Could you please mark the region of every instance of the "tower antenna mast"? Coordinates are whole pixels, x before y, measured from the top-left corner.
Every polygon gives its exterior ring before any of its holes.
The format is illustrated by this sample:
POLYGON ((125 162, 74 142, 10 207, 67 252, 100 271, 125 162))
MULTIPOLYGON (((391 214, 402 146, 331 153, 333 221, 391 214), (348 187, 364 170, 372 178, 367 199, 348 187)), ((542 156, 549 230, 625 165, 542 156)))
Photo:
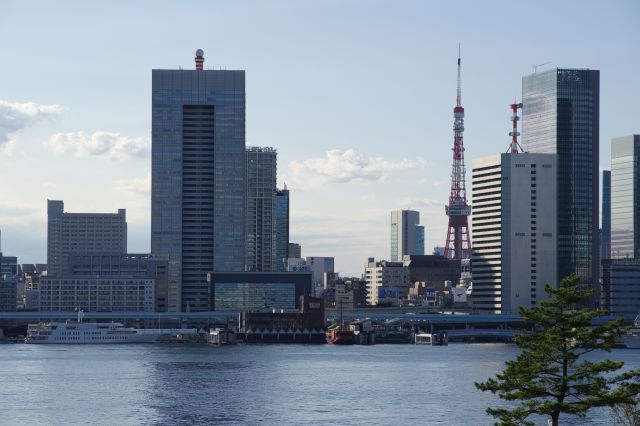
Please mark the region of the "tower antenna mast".
POLYGON ((451 190, 448 205, 444 207, 449 220, 444 256, 450 259, 462 259, 469 258, 472 250, 468 223, 468 217, 472 211, 467 202, 466 191, 466 174, 464 160, 464 145, 463 141, 464 123, 464 109, 461 102, 462 91, 461 86, 461 58, 459 45, 457 65, 457 90, 456 105, 454 109, 454 139, 451 181, 451 190))

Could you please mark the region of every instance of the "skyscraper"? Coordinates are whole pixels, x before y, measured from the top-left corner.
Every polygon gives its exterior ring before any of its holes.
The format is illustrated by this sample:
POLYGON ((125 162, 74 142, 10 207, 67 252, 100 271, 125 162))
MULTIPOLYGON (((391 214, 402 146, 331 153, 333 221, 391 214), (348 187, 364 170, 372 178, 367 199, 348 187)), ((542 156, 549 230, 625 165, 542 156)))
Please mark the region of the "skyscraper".
POLYGON ((391 211, 391 221, 390 244, 391 247, 390 256, 391 261, 402 261, 404 255, 409 255, 416 254, 416 227, 420 221, 418 211, 408 210, 391 211))
POLYGON ((602 173, 602 213, 602 224, 600 236, 601 251, 600 255, 601 259, 611 259, 611 171, 605 169, 602 173))
POLYGON ((546 297, 544 290, 545 283, 554 285, 557 275, 557 197, 556 180, 557 156, 553 154, 505 153, 497 155, 472 160, 472 230, 474 245, 472 260, 473 291, 472 300, 474 310, 498 313, 517 313, 519 307, 531 308, 546 297))
POLYGON ((118 209, 118 213, 69 213, 64 211, 64 202, 60 200, 48 200, 47 259, 47 272, 49 276, 57 277, 68 273, 68 257, 73 254, 110 253, 118 253, 125 254, 127 250, 127 232, 126 209, 118 209))
POLYGON ((268 147, 246 147, 246 165, 247 171, 246 188, 247 192, 246 209, 246 270, 253 272, 268 272, 275 271, 276 263, 275 236, 276 226, 275 208, 277 153, 275 149, 268 147))
POLYGON ((425 227, 422 225, 416 225, 415 230, 416 228, 416 242, 415 255, 424 255, 425 253, 425 227))
POLYGON ((611 231, 611 257, 615 259, 625 258, 640 259, 640 135, 631 135, 612 139, 611 150, 611 231))
POLYGON ((290 209, 289 196, 289 191, 286 186, 281 190, 277 190, 275 199, 276 221, 276 245, 275 249, 276 253, 276 266, 275 270, 281 272, 286 270, 286 261, 289 256, 289 213, 290 209))
POLYGON ((207 283, 207 273, 213 271, 244 271, 245 262, 245 72, 240 70, 203 70, 203 51, 196 51, 196 70, 152 70, 152 182, 151 249, 153 255, 165 257, 169 262, 169 311, 187 310, 201 311, 209 309, 209 287, 207 283))
POLYGON ((574 273, 580 276, 584 285, 591 286, 596 292, 590 301, 595 305, 599 299, 598 289, 599 265, 599 107, 599 71, 583 69, 554 69, 523 77, 523 145, 525 150, 531 153, 553 153, 558 155, 558 239, 558 279, 574 273))

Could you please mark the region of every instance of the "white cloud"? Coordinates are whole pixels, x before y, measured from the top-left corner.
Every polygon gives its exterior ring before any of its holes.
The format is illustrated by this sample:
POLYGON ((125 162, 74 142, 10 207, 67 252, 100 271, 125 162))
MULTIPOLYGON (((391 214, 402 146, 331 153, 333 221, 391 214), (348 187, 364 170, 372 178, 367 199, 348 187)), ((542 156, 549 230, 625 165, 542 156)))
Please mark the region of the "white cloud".
POLYGON ((11 135, 45 118, 55 115, 61 111, 60 105, 42 105, 31 102, 22 103, 0 100, 0 152, 10 148, 12 143, 11 135))
POLYGON ((120 191, 132 196, 137 197, 150 197, 151 191, 151 174, 149 171, 145 177, 135 178, 127 180, 119 180, 116 185, 116 190, 120 191))
POLYGON ((49 142, 50 147, 56 152, 62 154, 70 154, 80 157, 96 156, 111 159, 121 159, 133 157, 144 157, 148 156, 150 148, 150 143, 148 139, 139 137, 136 138, 124 136, 118 133, 101 131, 97 131, 90 135, 83 132, 58 133, 53 135, 49 142))
POLYGON ((311 188, 320 186, 327 183, 349 183, 353 182, 360 183, 384 180, 389 175, 394 172, 410 169, 416 167, 427 167, 429 163, 420 157, 413 160, 403 159, 395 161, 377 157, 367 157, 352 149, 345 150, 333 150, 327 151, 324 157, 313 158, 302 161, 294 161, 289 164, 289 173, 285 180, 292 188, 311 188))

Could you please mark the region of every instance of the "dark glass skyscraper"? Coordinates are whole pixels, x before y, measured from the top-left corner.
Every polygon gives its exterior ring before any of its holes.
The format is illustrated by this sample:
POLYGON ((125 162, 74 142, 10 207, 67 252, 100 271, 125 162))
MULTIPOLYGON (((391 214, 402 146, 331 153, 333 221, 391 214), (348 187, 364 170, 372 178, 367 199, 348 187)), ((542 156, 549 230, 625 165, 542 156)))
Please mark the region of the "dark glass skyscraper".
MULTIPOLYGON (((599 261, 599 82, 599 70, 575 69, 554 69, 523 77, 523 145, 525 150, 534 153, 558 153, 558 279, 575 272, 581 277, 583 283, 598 291, 599 261)), ((591 300, 594 305, 600 298, 596 293, 591 300)))
POLYGON ((602 224, 600 237, 601 251, 601 259, 607 259, 611 258, 611 171, 605 169, 602 173, 602 212, 601 210, 602 218, 602 224))
POLYGON ((640 134, 612 139, 611 152, 611 257, 616 259, 625 258, 631 258, 640 259, 640 134))
POLYGON ((275 208, 276 212, 276 271, 282 272, 286 270, 286 260, 289 256, 289 215, 290 209, 289 196, 289 192, 285 184, 285 188, 277 191, 275 200, 276 200, 275 208))
POLYGON ((196 70, 152 70, 152 181, 151 250, 153 255, 167 258, 169 262, 168 307, 169 311, 205 311, 209 309, 209 287, 207 283, 207 273, 213 271, 244 271, 245 262, 245 71, 203 70, 203 53, 199 50, 196 54, 196 70))

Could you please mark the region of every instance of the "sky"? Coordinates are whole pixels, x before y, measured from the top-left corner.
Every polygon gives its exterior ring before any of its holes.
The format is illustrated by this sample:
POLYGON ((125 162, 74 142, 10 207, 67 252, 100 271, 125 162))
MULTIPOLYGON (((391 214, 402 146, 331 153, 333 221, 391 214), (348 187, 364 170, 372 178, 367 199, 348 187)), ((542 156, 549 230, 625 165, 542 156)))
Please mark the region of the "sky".
POLYGON ((458 42, 462 52, 462 102, 466 112, 464 140, 468 174, 472 158, 506 151, 510 141, 510 104, 521 95, 521 77, 533 72, 533 66, 601 69, 600 141, 601 169, 610 168, 610 138, 640 132, 640 25, 640 1, 455 2, 350 0, 300 1, 0 1, 0 6, 0 226, 4 255, 18 255, 20 263, 46 263, 46 199, 63 199, 68 212, 116 212, 118 208, 127 208, 129 253, 150 251, 151 70, 155 68, 192 68, 195 49, 205 50, 205 68, 246 70, 246 133, 248 146, 271 146, 278 150, 278 183, 291 189, 291 241, 301 243, 303 256, 335 256, 336 270, 347 276, 361 276, 367 258, 389 259, 390 210, 417 209, 426 230, 426 251, 445 243, 447 219, 444 209, 449 193, 458 42))

